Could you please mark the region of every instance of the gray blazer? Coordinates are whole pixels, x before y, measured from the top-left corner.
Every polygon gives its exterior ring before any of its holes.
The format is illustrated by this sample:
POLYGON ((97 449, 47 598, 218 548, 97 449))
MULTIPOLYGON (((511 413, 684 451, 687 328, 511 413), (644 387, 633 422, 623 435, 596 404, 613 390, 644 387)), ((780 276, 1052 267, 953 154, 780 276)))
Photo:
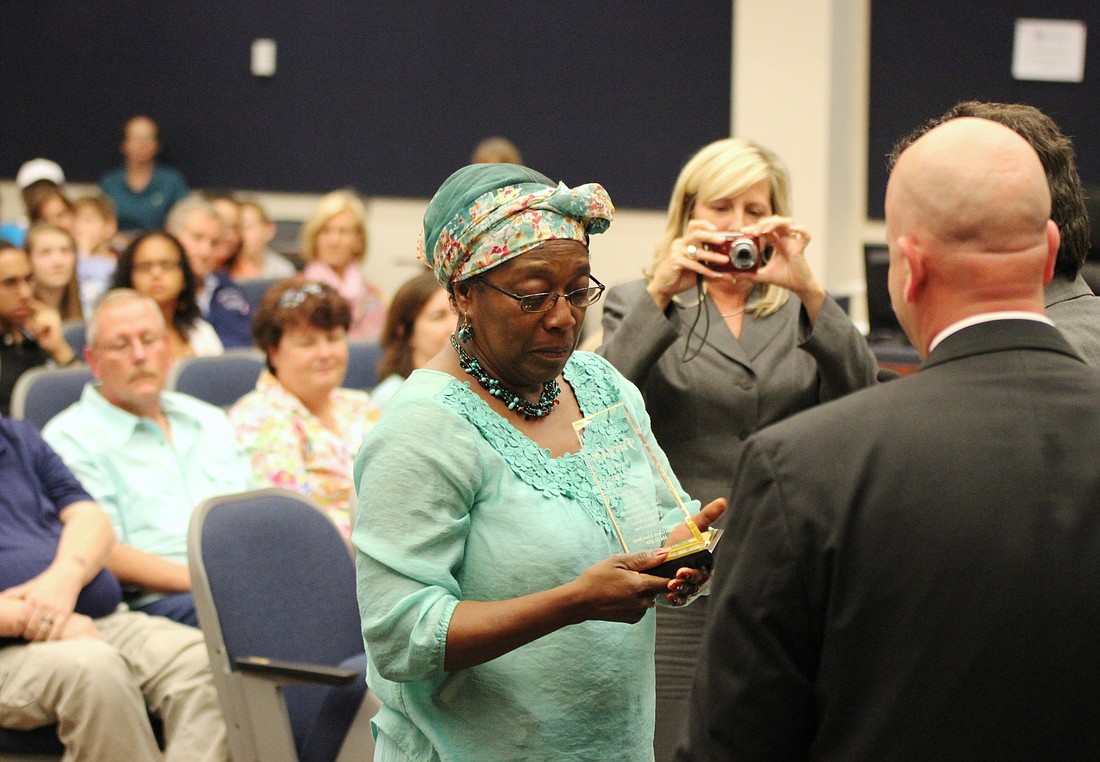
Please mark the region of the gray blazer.
POLYGON ((780 311, 761 320, 746 314, 740 341, 731 334, 713 303, 707 300, 692 333, 692 324, 699 311, 694 290, 684 292, 662 313, 645 290, 645 281, 640 280, 610 288, 603 313, 603 344, 597 351, 643 391, 654 433, 687 493, 704 503, 729 494, 744 440, 757 430, 793 414, 874 383, 878 367, 873 354, 844 311, 830 297, 824 304, 812 328, 799 300, 793 296, 780 311))
POLYGON ((1095 295, 1080 274, 1071 282, 1056 274, 1051 283, 1044 290, 1047 316, 1053 321, 1069 342, 1089 365, 1100 367, 1100 298, 1095 295))

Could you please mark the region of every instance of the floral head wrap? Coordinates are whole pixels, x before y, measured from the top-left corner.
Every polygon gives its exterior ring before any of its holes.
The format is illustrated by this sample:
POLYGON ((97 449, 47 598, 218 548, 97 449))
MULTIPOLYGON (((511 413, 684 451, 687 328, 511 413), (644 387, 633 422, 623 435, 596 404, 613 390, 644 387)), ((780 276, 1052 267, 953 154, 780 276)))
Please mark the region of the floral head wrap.
POLYGON ((615 210, 604 188, 594 183, 570 188, 528 168, 512 164, 475 164, 460 169, 448 178, 433 197, 425 214, 423 232, 418 242, 418 257, 431 267, 438 281, 445 287, 488 270, 549 240, 562 239, 576 240, 587 246, 589 235, 603 232, 609 227, 615 210))

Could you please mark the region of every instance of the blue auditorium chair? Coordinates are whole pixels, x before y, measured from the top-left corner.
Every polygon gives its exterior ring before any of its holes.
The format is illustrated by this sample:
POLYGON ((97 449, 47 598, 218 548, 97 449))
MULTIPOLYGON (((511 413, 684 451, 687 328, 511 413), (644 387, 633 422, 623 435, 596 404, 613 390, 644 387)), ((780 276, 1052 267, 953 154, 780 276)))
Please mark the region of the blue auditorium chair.
POLYGON ((366 684, 366 662, 356 597, 354 564, 343 537, 328 517, 310 499, 289 490, 271 488, 209 499, 196 508, 189 528, 188 555, 197 612, 210 655, 214 680, 227 722, 232 758, 273 762, 326 762, 371 759, 374 747, 369 720, 381 705, 366 684))
POLYGON ((271 287, 278 283, 284 279, 278 278, 247 278, 237 281, 237 284, 244 294, 253 316, 256 314, 260 303, 263 297, 271 287))
POLYGON ((78 401, 86 383, 95 379, 89 367, 82 364, 63 368, 40 367, 24 372, 17 380, 12 393, 10 414, 13 419, 25 419, 40 431, 50 419, 70 405, 78 401))
POLYGON ((216 406, 227 408, 245 394, 253 390, 260 374, 266 366, 263 353, 253 349, 231 349, 220 355, 182 358, 177 361, 170 372, 166 387, 196 397, 216 406))
POLYGON ((359 341, 349 341, 348 369, 343 385, 346 388, 370 391, 379 383, 376 367, 382 353, 381 347, 377 342, 359 341))

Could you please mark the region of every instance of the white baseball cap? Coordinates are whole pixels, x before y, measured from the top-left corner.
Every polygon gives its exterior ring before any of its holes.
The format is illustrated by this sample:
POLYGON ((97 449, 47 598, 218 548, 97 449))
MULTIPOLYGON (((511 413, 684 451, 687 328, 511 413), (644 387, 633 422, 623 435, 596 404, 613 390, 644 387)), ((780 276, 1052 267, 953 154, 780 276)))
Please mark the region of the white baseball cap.
POLYGON ((54 161, 43 158, 35 158, 24 163, 17 172, 15 183, 21 191, 33 183, 42 180, 49 180, 58 185, 64 185, 65 177, 62 168, 54 161))

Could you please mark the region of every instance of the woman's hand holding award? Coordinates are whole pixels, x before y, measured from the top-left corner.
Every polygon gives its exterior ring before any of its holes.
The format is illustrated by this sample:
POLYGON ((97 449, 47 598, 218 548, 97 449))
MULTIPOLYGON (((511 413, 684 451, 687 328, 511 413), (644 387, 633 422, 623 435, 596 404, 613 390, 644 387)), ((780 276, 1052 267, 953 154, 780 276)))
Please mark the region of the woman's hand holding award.
POLYGON ((682 567, 709 571, 713 565, 713 550, 721 534, 719 529, 700 530, 667 471, 641 432, 623 402, 576 421, 573 425, 581 441, 581 453, 588 466, 612 526, 625 554, 651 550, 664 546, 668 532, 660 522, 666 501, 674 502, 682 517, 689 536, 670 545, 667 560, 655 567, 645 570, 646 574, 673 578, 682 567))

